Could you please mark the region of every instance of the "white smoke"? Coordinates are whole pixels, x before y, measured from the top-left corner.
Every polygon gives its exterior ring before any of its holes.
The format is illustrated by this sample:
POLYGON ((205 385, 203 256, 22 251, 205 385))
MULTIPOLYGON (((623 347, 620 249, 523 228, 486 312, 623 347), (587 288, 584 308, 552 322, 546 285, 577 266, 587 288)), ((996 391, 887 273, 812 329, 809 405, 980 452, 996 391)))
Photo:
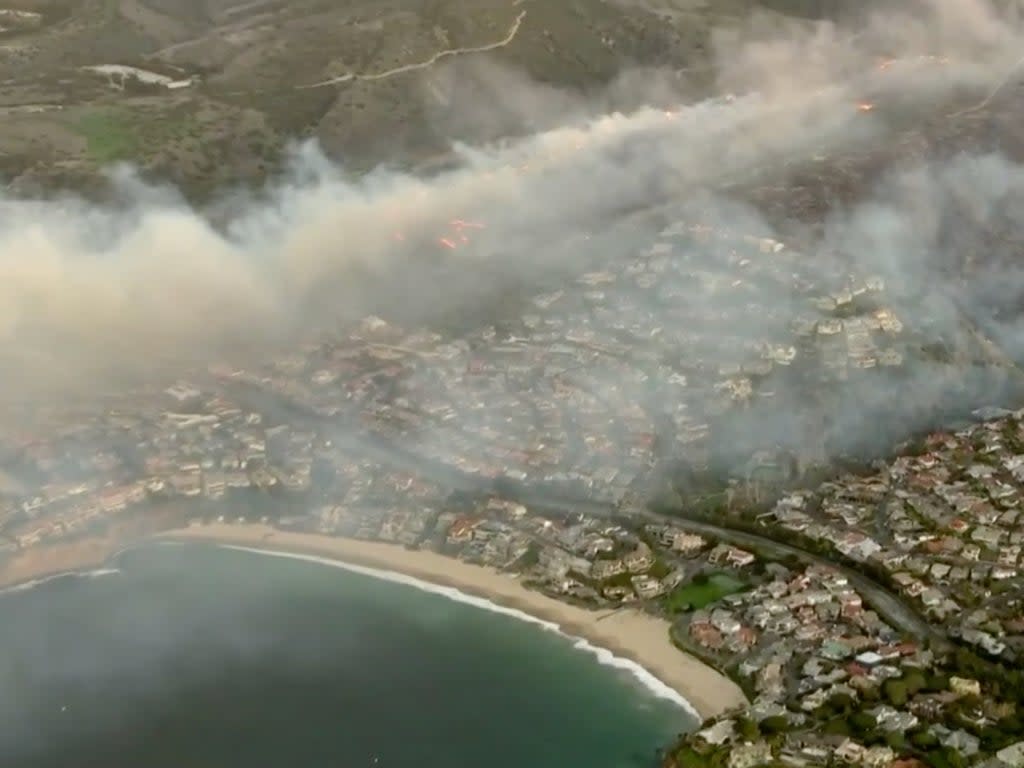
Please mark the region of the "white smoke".
POLYGON ((899 110, 936 110, 948 101, 982 95, 1012 68, 1023 38, 1019 24, 985 0, 915 2, 914 12, 889 11, 871 18, 857 34, 822 23, 811 30, 752 22, 746 30, 718 39, 720 83, 736 97, 585 119, 501 146, 458 147, 459 167, 429 179, 383 170, 353 180, 309 144, 294 151, 289 173, 216 227, 172 190, 148 186, 122 168, 112 176, 127 204, 104 207, 69 198, 43 202, 5 199, 0 206, 0 356, 9 374, 5 395, 39 390, 43 384, 91 386, 104 377, 148 371, 163 362, 196 359, 286 338, 295 328, 322 322, 340 307, 385 313, 395 303, 450 309, 467 296, 500 287, 500 281, 574 258, 563 244, 582 233, 600 235, 619 215, 773 171, 811 149, 822 154, 885 141, 894 128, 883 104, 899 110), (438 252, 460 279, 435 285, 429 279, 438 252), (454 218, 482 224, 465 245, 451 229, 454 218), (867 97, 880 107, 869 113, 859 106, 867 97))

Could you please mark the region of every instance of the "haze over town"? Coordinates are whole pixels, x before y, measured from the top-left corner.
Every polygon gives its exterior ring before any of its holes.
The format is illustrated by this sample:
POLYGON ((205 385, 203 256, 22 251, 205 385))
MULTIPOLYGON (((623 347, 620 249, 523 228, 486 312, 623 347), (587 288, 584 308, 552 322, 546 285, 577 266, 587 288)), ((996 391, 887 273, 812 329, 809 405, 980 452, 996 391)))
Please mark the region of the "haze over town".
MULTIPOLYGON (((182 201, 172 188, 141 183, 127 168, 115 172, 120 204, 91 204, 69 196, 37 203, 7 199, 3 212, 3 349, 18 374, 4 386, 7 394, 56 382, 90 387, 91 374, 152 368, 163 359, 175 360, 322 323, 327 309, 386 315, 397 307, 424 317, 449 312, 483 291, 500 293, 506 282, 543 279, 546 269, 569 270, 593 254, 637 246, 655 233, 649 221, 630 222, 628 213, 657 206, 690 207, 703 196, 698 215, 707 221, 742 220, 747 230, 769 237, 775 225, 719 190, 772 167, 885 143, 942 103, 952 112, 982 98, 1013 70, 1020 30, 997 19, 986 2, 915 3, 910 11, 884 10, 854 38, 832 27, 761 30, 756 20, 715 47, 722 98, 694 103, 672 102, 661 87, 656 95, 669 107, 600 115, 568 96, 558 111, 567 124, 499 146, 456 147, 459 165, 428 179, 382 168, 356 178, 324 159, 313 144, 296 148, 287 173, 256 197, 231 204, 231 214, 216 225, 182 201), (443 280, 434 275, 438 241, 460 246, 444 260, 443 280)), ((934 277, 942 248, 939 211, 955 204, 979 220, 990 216, 1019 186, 1016 165, 996 155, 972 160, 952 156, 874 184, 872 198, 842 207, 805 244, 810 252, 839 250, 857 266, 887 272, 912 285, 934 277)), ((508 102, 545 106, 532 85, 507 75, 503 84, 508 102)), ((795 302, 780 294, 773 302, 780 314, 796 314, 795 302)), ((696 289, 687 301, 710 301, 696 289)))
MULTIPOLYGON (((834 757, 869 766, 942 755, 1004 768, 1024 765, 1015 680, 1024 648, 1020 524, 1024 334, 1021 326, 1024 171, 1019 84, 1024 74, 1024 1, 914 0, 818 21, 757 9, 710 32, 703 73, 630 64, 600 86, 582 90, 541 82, 489 57, 514 46, 541 8, 524 1, 484 40, 376 69, 315 68, 291 86, 300 93, 359 86, 454 71, 492 96, 452 107, 444 124, 486 126, 472 142, 455 130, 443 159, 427 167, 401 157, 370 167, 323 140, 290 136, 284 158, 259 185, 228 185, 206 196, 173 184, 142 162, 108 165, 89 191, 47 188, 32 197, 13 181, 0 211, 0 584, 26 582, 53 572, 103 564, 124 543, 168 531, 178 541, 207 540, 335 557, 459 587, 559 624, 628 657, 696 706, 706 726, 666 752, 666 765, 685 766, 694 753, 744 767, 787 754, 795 767, 834 757), (713 676, 722 695, 702 697, 699 675, 713 676), (684 666, 680 648, 718 671, 684 666)), ((215 93, 199 74, 153 77, 140 67, 95 63, 82 77, 108 79, 107 89, 215 93)))

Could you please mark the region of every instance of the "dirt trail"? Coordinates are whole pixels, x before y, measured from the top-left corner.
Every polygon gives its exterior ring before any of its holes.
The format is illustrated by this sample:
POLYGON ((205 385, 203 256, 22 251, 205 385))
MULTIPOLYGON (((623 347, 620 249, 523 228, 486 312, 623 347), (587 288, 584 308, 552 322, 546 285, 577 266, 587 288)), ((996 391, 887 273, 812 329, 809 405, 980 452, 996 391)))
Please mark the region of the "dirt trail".
POLYGON ((427 60, 422 62, 400 66, 383 72, 366 74, 349 73, 315 83, 296 86, 296 90, 303 90, 324 87, 342 83, 357 79, 364 80, 381 80, 409 72, 428 68, 445 58, 469 54, 483 53, 496 50, 507 46, 514 41, 526 16, 526 11, 522 11, 516 18, 505 37, 496 42, 480 46, 448 49, 437 52, 427 60))
POLYGON ((1024 57, 1020 57, 1009 69, 1006 73, 994 86, 984 99, 976 104, 949 115, 949 117, 958 117, 977 112, 986 108, 1010 83, 1019 72, 1024 63, 1024 57))

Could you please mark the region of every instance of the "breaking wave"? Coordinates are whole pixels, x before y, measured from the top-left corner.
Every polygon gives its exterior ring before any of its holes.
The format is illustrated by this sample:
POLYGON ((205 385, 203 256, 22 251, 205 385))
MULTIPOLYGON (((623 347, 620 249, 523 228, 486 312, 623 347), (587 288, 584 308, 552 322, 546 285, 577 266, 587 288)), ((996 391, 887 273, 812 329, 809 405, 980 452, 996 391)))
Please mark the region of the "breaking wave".
POLYGON ((116 568, 102 567, 96 569, 63 571, 46 576, 18 583, 0 590, 0 596, 27 591, 54 581, 72 578, 97 578, 121 573, 120 569, 116 568))
POLYGON ((602 647, 596 646, 585 639, 565 632, 557 623, 541 619, 528 613, 501 605, 484 598, 463 592, 456 588, 437 584, 397 572, 358 565, 327 557, 225 544, 217 544, 221 548, 274 557, 305 561, 342 569, 377 579, 407 586, 494 613, 500 614, 535 625, 569 640, 575 649, 592 654, 599 664, 627 672, 656 698, 672 702, 699 721, 701 717, 691 703, 680 694, 638 663, 621 657, 602 647))

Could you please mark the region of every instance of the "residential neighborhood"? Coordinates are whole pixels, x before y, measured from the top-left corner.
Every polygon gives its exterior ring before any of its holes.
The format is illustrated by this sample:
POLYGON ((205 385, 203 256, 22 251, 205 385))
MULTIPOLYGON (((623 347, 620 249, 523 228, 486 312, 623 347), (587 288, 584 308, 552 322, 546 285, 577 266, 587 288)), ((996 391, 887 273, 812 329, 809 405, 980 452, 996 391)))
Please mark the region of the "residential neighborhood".
POLYGON ((997 684, 999 663, 1020 670, 1024 636, 1019 483, 1024 479, 1024 412, 1004 412, 928 438, 860 474, 833 467, 829 451, 845 424, 817 428, 830 393, 884 388, 920 350, 919 329, 904 324, 882 276, 853 274, 842 261, 808 260, 795 248, 759 234, 738 235, 706 223, 680 220, 632 258, 598 265, 557 289, 531 295, 520 313, 454 334, 431 328, 408 329, 376 315, 256 364, 227 361, 107 398, 98 406, 61 402, 16 418, 24 426, 0 436, 0 564, 27 551, 89 536, 159 509, 170 527, 211 521, 259 521, 281 528, 425 549, 508 573, 532 589, 597 611, 640 610, 667 620, 675 644, 734 678, 747 693, 751 708, 706 723, 666 753, 666 765, 857 765, 902 768, 919 764, 1024 768, 1019 696, 997 684), (680 462, 703 471, 724 456, 739 457, 713 509, 681 491, 668 506, 649 497, 680 462), (809 466, 825 479, 807 483, 809 466))
POLYGON ((798 492, 783 496, 771 511, 758 517, 758 523, 831 550, 847 560, 869 566, 930 621, 951 631, 959 640, 992 657, 1020 665, 1024 648, 1024 592, 1024 561, 1021 556, 1024 531, 1019 521, 1024 475, 1024 412, 1016 411, 948 433, 934 433, 922 439, 912 455, 902 455, 876 473, 860 476, 841 476, 808 493, 798 492))

